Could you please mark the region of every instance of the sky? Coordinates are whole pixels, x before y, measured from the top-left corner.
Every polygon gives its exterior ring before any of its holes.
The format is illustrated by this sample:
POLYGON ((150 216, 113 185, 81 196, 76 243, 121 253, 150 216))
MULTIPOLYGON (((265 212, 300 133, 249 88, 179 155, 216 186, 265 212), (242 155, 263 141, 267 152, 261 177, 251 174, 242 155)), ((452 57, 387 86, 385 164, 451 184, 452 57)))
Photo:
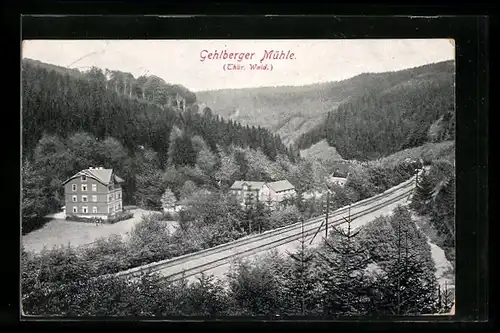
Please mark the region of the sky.
POLYGON ((352 39, 348 40, 33 40, 23 41, 22 56, 48 63, 66 67, 85 69, 91 66, 132 73, 136 78, 141 75, 156 75, 173 84, 180 84, 193 91, 287 85, 295 86, 323 82, 344 80, 362 73, 393 71, 453 59, 455 55, 454 41, 446 39, 352 39), (252 70, 251 65, 258 65, 265 52, 273 50, 295 55, 289 59, 267 59, 261 62, 267 65, 267 70, 252 70), (241 61, 225 59, 208 59, 202 60, 201 56, 216 52, 220 53, 224 50, 228 53, 248 53, 248 58, 241 61), (239 70, 228 70, 238 68, 234 65, 240 65, 239 70))

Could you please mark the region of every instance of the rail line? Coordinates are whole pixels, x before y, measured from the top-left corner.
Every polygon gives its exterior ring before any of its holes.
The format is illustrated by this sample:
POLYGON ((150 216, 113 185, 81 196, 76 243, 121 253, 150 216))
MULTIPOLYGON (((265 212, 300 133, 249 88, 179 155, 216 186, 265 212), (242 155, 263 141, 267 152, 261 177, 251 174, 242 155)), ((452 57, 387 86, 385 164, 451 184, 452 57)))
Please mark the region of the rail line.
MULTIPOLYGON (((208 270, 230 263, 232 260, 245 257, 290 243, 299 239, 302 237, 302 230, 298 230, 293 235, 285 236, 276 240, 273 240, 264 244, 257 244, 251 248, 216 259, 191 268, 185 268, 178 272, 166 275, 162 274, 171 281, 176 281, 183 278, 187 278, 201 273, 208 270)), ((352 219, 357 218, 377 210, 389 204, 396 202, 405 197, 412 191, 408 189, 408 191, 367 209, 350 215, 352 219)), ((303 231, 306 238, 313 235, 318 230, 318 224, 303 231)), ((346 223, 342 217, 333 220, 331 226, 337 226, 346 223)), ((165 267, 154 271, 154 272, 169 268, 170 267, 165 267)), ((323 221, 321 220, 315 222, 316 224, 323 221)), ((325 226, 320 229, 324 230, 325 226)))
MULTIPOLYGON (((124 271, 113 274, 112 275, 119 276, 134 277, 146 273, 151 273, 160 271, 205 257, 213 256, 225 251, 229 251, 247 245, 255 243, 256 245, 248 249, 206 262, 202 264, 189 268, 185 268, 180 271, 168 275, 169 278, 174 281, 184 277, 189 277, 210 269, 227 264, 232 259, 247 256, 294 241, 301 237, 301 222, 268 231, 261 234, 241 238, 235 241, 181 256, 137 267, 124 271), (262 241, 283 234, 289 233, 292 232, 292 235, 288 235, 272 241, 262 244, 262 241)), ((377 210, 386 205, 393 203, 410 194, 412 190, 414 176, 412 178, 378 195, 359 201, 351 206, 351 211, 355 210, 389 196, 395 192, 402 191, 402 193, 382 201, 377 204, 351 214, 353 218, 362 216, 377 210)), ((308 237, 317 231, 320 222, 322 222, 326 217, 323 215, 304 222, 305 233, 308 237)), ((342 218, 335 219, 335 218, 348 211, 349 207, 343 207, 333 212, 330 216, 332 225, 338 225, 344 223, 342 218)), ((324 230, 324 226, 320 229, 324 230)))

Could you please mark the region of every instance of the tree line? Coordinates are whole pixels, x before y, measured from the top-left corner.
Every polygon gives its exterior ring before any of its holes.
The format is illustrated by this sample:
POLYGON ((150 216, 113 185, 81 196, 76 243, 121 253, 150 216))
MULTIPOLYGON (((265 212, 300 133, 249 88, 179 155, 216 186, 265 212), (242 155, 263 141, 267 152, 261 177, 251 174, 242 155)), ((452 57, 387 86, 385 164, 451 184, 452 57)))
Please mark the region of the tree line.
POLYGON ((436 242, 444 251, 449 261, 455 262, 455 197, 456 193, 455 172, 455 168, 453 164, 445 160, 439 160, 434 162, 432 167, 420 177, 411 206, 412 209, 418 214, 429 218, 429 222, 432 227, 437 233, 437 238, 436 242))
POLYGON ((44 132, 59 136, 64 139, 76 132, 82 131, 88 132, 100 140, 110 136, 118 140, 130 151, 135 151, 139 145, 149 147, 158 152, 162 166, 166 165, 172 127, 176 126, 180 128, 189 136, 200 135, 214 151, 217 145, 226 146, 230 144, 246 147, 261 148, 266 155, 273 159, 278 153, 288 154, 287 149, 278 136, 262 128, 246 126, 214 116, 209 108, 199 111, 194 94, 185 89, 166 88, 165 84, 156 77, 148 77, 146 82, 141 86, 145 90, 144 94, 127 94, 128 85, 134 80, 130 73, 116 74, 106 81, 106 75, 99 69, 93 68, 79 76, 64 74, 58 71, 46 69, 24 60, 22 64, 23 120, 23 156, 31 157, 34 149, 44 132), (175 103, 164 103, 158 99, 158 91, 164 91, 169 97, 173 94, 184 103, 182 108, 175 103))

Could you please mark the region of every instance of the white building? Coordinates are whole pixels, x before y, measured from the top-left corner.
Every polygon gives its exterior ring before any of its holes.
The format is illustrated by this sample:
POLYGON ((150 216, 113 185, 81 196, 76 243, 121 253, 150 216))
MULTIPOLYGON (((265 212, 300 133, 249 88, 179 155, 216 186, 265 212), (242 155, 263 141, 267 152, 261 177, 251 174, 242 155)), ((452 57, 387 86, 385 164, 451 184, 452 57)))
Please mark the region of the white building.
POLYGON ((274 182, 260 182, 239 180, 234 182, 230 189, 236 196, 242 205, 256 200, 273 205, 282 202, 287 199, 294 197, 296 193, 295 187, 287 180, 283 180, 274 182))

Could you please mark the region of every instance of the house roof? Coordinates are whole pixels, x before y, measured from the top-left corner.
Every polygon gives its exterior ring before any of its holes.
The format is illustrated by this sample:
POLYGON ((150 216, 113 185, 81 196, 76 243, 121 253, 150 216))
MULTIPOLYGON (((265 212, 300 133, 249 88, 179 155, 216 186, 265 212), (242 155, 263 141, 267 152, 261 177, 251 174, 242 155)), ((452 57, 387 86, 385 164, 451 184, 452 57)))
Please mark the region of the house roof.
POLYGON ((95 179, 105 185, 111 184, 112 176, 114 181, 120 183, 125 181, 123 179, 113 174, 113 169, 93 168, 85 169, 77 173, 62 183, 64 184, 73 179, 85 175, 90 178, 95 179))
POLYGON ((258 190, 266 183, 264 182, 248 181, 244 181, 242 180, 240 181, 235 181, 231 187, 230 189, 235 190, 241 190, 245 184, 253 189, 258 190))
POLYGON ((293 189, 296 188, 287 180, 282 180, 280 181, 279 181, 268 183, 266 184, 275 192, 280 192, 293 189))
POLYGON ((335 181, 345 181, 346 179, 346 177, 340 177, 332 176, 331 175, 330 180, 335 181))

